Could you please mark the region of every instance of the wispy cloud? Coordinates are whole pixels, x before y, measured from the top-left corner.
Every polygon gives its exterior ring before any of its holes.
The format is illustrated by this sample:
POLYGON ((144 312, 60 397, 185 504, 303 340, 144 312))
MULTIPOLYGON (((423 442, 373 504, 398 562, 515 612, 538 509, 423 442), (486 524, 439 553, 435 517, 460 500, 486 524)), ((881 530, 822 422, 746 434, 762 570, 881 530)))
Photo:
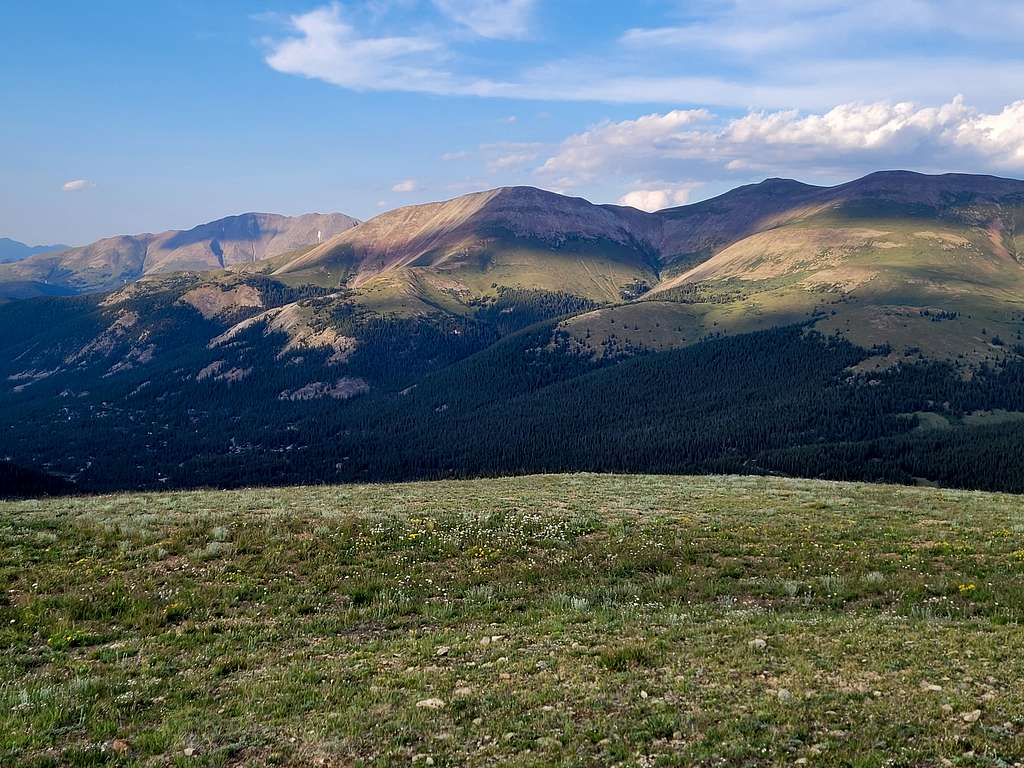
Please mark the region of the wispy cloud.
POLYGON ((479 68, 479 56, 461 46, 483 37, 517 40, 528 36, 535 3, 524 0, 433 0, 449 26, 409 22, 408 16, 383 14, 370 21, 339 2, 288 18, 286 36, 270 43, 266 62, 278 71, 318 79, 348 89, 536 100, 707 105, 723 108, 801 109, 821 110, 837 103, 885 99, 938 102, 959 91, 987 107, 1005 101, 1007 88, 1024 81, 1024 65, 1014 45, 1024 33, 1024 6, 997 0, 737 0, 683 5, 690 19, 681 24, 621 30, 610 37, 601 56, 543 58, 536 46, 522 45, 514 58, 493 60, 506 66, 479 68))
POLYGON ((535 161, 538 156, 536 152, 522 152, 502 155, 488 162, 488 169, 493 173, 523 167, 535 161))
POLYGON ((622 42, 631 46, 726 52, 731 55, 760 56, 770 53, 802 57, 815 53, 835 57, 858 55, 876 56, 880 49, 912 47, 916 43, 982 42, 1015 41, 1024 27, 1024 7, 1003 0, 784 0, 726 0, 703 6, 704 13, 683 23, 658 27, 629 29, 622 37, 622 42))
MULTIPOLYGON (((518 183, 531 179, 562 191, 602 189, 624 204, 650 209, 682 204, 697 187, 735 184, 769 175, 792 175, 827 181, 879 168, 905 167, 917 170, 1018 171, 1024 168, 1024 101, 1011 103, 1024 79, 1024 59, 1016 53, 1015 42, 1024 32, 1024 5, 1008 7, 1002 0, 718 0, 696 3, 679 1, 671 24, 611 31, 601 54, 571 54, 556 59, 544 58, 550 48, 527 43, 541 10, 534 0, 430 0, 439 14, 429 24, 383 10, 371 18, 351 4, 334 3, 288 19, 286 36, 271 44, 266 61, 280 71, 318 79, 347 89, 530 100, 663 104, 668 108, 627 120, 604 121, 553 144, 504 143, 441 155, 443 160, 473 160, 482 172, 518 183), (505 40, 494 59, 480 63, 480 38, 505 40)), ((417 183, 410 179, 395 185, 394 192, 414 192, 417 183)), ((515 117, 494 117, 515 127, 515 117)))
POLYGON ((521 39, 529 36, 531 20, 536 0, 434 0, 434 5, 443 13, 459 24, 470 29, 481 37, 495 39, 521 39))
POLYGON ((418 182, 414 179, 405 179, 393 185, 392 191, 398 193, 407 193, 415 191, 418 187, 418 182))
POLYGON ((423 35, 367 36, 359 33, 343 16, 341 4, 334 4, 289 18, 288 25, 293 35, 273 43, 265 61, 276 71, 322 80, 331 84, 355 90, 403 91, 449 94, 483 93, 488 87, 454 75, 441 65, 447 55, 443 41, 423 35))
POLYGON ((76 179, 65 182, 62 186, 62 190, 65 192, 72 192, 84 190, 94 186, 94 184, 88 180, 84 179, 76 179))
POLYGON ((486 160, 487 170, 492 174, 522 169, 535 164, 544 149, 550 146, 537 142, 498 142, 480 145, 479 149, 480 155, 486 160))

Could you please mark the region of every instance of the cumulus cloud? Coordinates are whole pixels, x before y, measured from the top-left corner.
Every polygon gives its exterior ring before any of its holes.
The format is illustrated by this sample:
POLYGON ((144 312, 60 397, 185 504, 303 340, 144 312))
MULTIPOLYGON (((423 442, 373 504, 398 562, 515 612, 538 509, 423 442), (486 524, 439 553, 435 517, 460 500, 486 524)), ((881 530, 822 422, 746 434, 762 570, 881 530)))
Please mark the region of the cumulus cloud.
POLYGON ((413 179, 405 179, 393 185, 392 191, 398 193, 407 193, 415 191, 417 189, 418 185, 417 181, 413 179))
POLYGON ((80 191, 91 187, 93 184, 89 181, 85 179, 76 179, 65 182, 62 186, 62 190, 65 192, 71 192, 80 191))
POLYGON ((804 173, 810 175, 836 175, 896 167, 910 167, 922 170, 947 170, 958 166, 966 170, 1014 171, 1024 169, 1024 101, 1015 102, 989 114, 969 106, 959 97, 939 107, 924 107, 911 103, 842 104, 820 114, 806 114, 796 111, 755 111, 730 120, 719 120, 706 113, 699 115, 675 112, 648 115, 634 120, 604 123, 570 137, 543 164, 540 172, 554 178, 583 182, 611 174, 684 179, 727 178, 739 174, 804 173))
POLYGON ((520 39, 529 36, 531 16, 535 5, 535 0, 434 0, 434 5, 444 14, 461 25, 468 28, 481 37, 495 39, 520 39))
POLYGON ((713 114, 704 109, 691 110, 675 110, 662 114, 649 114, 635 119, 618 122, 607 121, 585 132, 571 136, 563 142, 558 152, 544 163, 542 171, 549 173, 568 173, 586 179, 593 177, 597 172, 625 169, 649 157, 677 151, 680 146, 688 141, 696 143, 702 134, 694 127, 713 118, 713 114))
POLYGON ((690 195, 696 184, 688 184, 684 185, 655 189, 635 189, 626 193, 618 200, 619 204, 633 207, 642 210, 652 212, 674 206, 683 205, 689 201, 690 195))

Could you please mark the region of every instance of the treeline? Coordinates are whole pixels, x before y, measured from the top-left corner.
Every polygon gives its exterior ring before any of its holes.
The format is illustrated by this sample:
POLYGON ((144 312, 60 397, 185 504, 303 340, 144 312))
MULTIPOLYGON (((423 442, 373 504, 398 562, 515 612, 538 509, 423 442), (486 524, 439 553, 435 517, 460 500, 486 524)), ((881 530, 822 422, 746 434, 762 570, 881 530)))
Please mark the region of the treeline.
POLYGON ((485 299, 475 303, 477 320, 492 327, 502 336, 546 319, 577 314, 595 309, 600 306, 597 302, 569 293, 498 286, 496 297, 485 299))
POLYGON ((36 470, 18 466, 8 461, 0 460, 0 499, 8 499, 31 498, 42 496, 63 495, 73 492, 76 488, 73 484, 52 475, 36 470))
POLYGON ((265 308, 281 306, 306 299, 323 297, 333 293, 341 292, 341 288, 329 288, 313 285, 307 285, 291 286, 269 277, 261 275, 245 276, 243 282, 259 291, 265 308))
POLYGON ((763 470, 804 477, 901 483, 928 482, 950 487, 991 489, 1024 494, 1024 474, 1021 469, 1021 458, 1024 454, 1024 431, 1019 424, 996 424, 987 426, 933 430, 912 433, 858 443, 836 443, 794 447, 763 454, 757 457, 757 466, 763 470))

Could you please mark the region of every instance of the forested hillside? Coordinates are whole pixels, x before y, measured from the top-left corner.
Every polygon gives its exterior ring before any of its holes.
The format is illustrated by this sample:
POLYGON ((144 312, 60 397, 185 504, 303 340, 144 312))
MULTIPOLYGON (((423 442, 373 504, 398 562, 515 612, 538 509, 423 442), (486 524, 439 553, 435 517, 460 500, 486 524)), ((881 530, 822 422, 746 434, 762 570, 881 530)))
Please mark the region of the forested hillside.
POLYGON ((830 189, 771 179, 692 206, 651 214, 525 188, 505 189, 389 212, 303 251, 219 270, 151 276, 110 293, 16 301, 0 307, 0 414, 5 458, 15 466, 84 490, 390 480, 559 471, 746 472, 1024 491, 1024 264, 1019 260, 1024 182, 986 177, 884 173, 830 189))

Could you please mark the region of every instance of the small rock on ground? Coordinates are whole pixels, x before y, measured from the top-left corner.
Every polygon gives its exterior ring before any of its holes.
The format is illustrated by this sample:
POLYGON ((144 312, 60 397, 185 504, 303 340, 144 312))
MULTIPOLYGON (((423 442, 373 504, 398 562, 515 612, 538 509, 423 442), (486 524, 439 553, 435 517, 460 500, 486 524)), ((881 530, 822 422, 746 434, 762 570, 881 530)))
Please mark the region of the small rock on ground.
POLYGON ((428 698, 416 702, 416 707, 419 708, 436 710, 445 707, 446 704, 444 700, 439 698, 428 698))

